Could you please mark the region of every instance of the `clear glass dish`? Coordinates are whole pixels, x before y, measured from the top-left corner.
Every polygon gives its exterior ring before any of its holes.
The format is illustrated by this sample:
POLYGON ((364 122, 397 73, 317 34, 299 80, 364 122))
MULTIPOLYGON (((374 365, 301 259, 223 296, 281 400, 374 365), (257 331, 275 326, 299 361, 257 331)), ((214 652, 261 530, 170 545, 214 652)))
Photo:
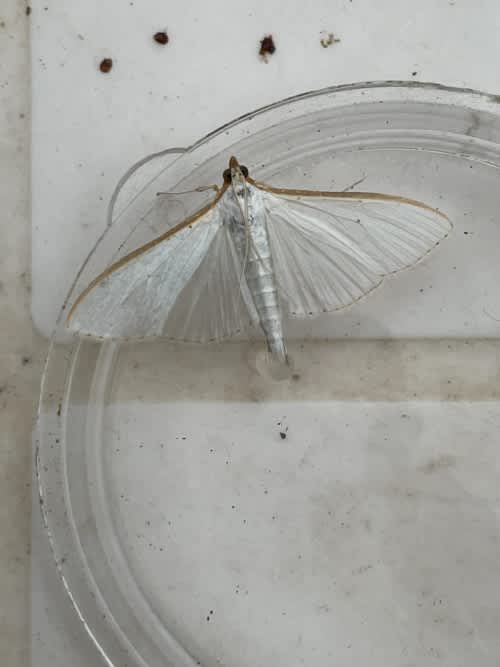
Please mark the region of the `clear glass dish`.
POLYGON ((240 118, 185 149, 171 149, 149 157, 127 172, 111 201, 108 228, 74 282, 73 296, 110 262, 200 207, 207 193, 157 199, 157 191, 178 191, 219 182, 229 156, 234 153, 258 180, 289 187, 343 190, 348 187, 406 195, 440 208, 454 221, 454 233, 417 267, 386 281, 382 288, 349 309, 309 321, 287 323, 295 374, 277 383, 259 374, 255 363, 264 342, 240 339, 214 346, 178 344, 162 340, 104 344, 67 337, 60 317, 43 379, 38 422, 37 465, 42 510, 59 573, 84 626, 108 664, 118 667, 304 665, 382 664, 386 667, 434 664, 492 666, 499 663, 500 557, 498 430, 499 422, 500 283, 498 197, 500 158, 500 107, 498 97, 428 84, 388 82, 330 88, 289 99, 240 118), (154 207, 146 225, 139 222, 154 207))

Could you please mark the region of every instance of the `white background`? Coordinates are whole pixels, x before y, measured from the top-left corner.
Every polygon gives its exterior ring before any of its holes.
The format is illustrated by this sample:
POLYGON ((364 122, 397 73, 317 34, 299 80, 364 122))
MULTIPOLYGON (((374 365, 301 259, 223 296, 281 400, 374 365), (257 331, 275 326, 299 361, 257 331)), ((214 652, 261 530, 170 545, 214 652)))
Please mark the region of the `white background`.
MULTIPOLYGON (((62 299, 78 265, 102 229, 107 201, 117 180, 129 165, 144 155, 169 146, 189 144, 212 129, 255 108, 293 94, 338 83, 390 79, 430 81, 498 92, 498 79, 500 11, 495 0, 378 0, 317 0, 313 2, 268 0, 254 4, 238 1, 191 2, 144 0, 100 3, 95 0, 56 2, 38 0, 31 15, 32 33, 33 130, 32 135, 33 312, 36 325, 44 334, 49 332, 62 299), (274 34, 277 50, 266 65, 257 56, 259 40, 267 33, 274 34), (319 42, 321 31, 334 32, 342 41, 324 50, 319 42), (152 42, 151 34, 166 27, 172 41, 164 48, 152 42), (98 62, 107 55, 114 59, 114 69, 106 76, 97 71, 98 62)), ((37 667, 93 667, 102 663, 83 631, 58 583, 35 507, 33 539, 33 664, 37 667)))

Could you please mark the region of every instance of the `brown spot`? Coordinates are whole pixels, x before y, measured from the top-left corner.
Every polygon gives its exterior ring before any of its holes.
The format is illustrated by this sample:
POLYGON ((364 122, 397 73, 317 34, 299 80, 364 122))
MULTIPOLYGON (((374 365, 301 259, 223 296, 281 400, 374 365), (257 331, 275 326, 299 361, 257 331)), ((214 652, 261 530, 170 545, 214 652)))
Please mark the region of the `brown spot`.
POLYGON ((332 45, 341 41, 340 38, 335 37, 333 33, 329 33, 323 32, 321 37, 320 39, 320 43, 323 48, 327 48, 332 45))
POLYGON ((273 39, 272 35, 266 35, 260 42, 260 47, 259 54, 264 61, 267 62, 267 57, 273 54, 276 50, 276 46, 273 39))
POLYGON ((29 16, 31 13, 31 6, 28 5, 25 10, 26 16, 29 16))
POLYGON ((154 41, 158 43, 158 44, 165 45, 169 42, 169 38, 166 32, 164 31, 160 31, 156 33, 155 33, 153 37, 154 41))
POLYGON ((103 73, 109 73, 113 66, 113 60, 110 58, 104 58, 101 62, 99 66, 100 71, 103 73))

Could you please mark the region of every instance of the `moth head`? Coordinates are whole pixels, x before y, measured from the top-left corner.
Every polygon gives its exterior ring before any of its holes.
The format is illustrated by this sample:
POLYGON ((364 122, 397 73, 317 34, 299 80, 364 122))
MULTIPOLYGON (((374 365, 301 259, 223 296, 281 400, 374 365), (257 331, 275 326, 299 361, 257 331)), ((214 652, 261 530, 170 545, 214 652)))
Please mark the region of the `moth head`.
POLYGON ((245 181, 249 174, 247 167, 240 165, 234 156, 230 158, 228 169, 224 169, 223 176, 224 183, 230 184, 232 183, 235 185, 239 183, 243 183, 245 181))

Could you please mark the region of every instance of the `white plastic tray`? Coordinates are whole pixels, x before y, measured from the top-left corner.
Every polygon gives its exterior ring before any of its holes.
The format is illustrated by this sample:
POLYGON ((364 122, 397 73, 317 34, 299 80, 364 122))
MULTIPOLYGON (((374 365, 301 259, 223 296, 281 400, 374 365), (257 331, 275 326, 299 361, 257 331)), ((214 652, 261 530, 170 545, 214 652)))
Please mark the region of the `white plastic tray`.
MULTIPOLYGON (((294 377, 278 384, 260 376, 253 363, 261 342, 239 341, 215 347, 195 347, 158 341, 140 344, 54 343, 48 362, 41 401, 37 458, 42 507, 58 568, 85 627, 108 662, 114 666, 207 665, 347 665, 369 661, 376 664, 496 665, 500 651, 497 637, 499 529, 497 517, 499 396, 497 287, 499 270, 498 180, 500 160, 500 119, 496 97, 429 86, 378 85, 323 91, 276 106, 227 127, 181 154, 162 154, 131 174, 111 211, 109 232, 78 279, 82 285, 124 240, 133 245, 157 230, 134 228, 153 191, 214 180, 231 151, 240 154, 256 177, 280 184, 344 187, 364 177, 363 189, 397 192, 445 209, 455 224, 453 236, 416 268, 388 281, 383 288, 348 311, 290 329, 294 377)), ((172 217, 185 214, 195 203, 188 200, 172 210, 172 217)))

